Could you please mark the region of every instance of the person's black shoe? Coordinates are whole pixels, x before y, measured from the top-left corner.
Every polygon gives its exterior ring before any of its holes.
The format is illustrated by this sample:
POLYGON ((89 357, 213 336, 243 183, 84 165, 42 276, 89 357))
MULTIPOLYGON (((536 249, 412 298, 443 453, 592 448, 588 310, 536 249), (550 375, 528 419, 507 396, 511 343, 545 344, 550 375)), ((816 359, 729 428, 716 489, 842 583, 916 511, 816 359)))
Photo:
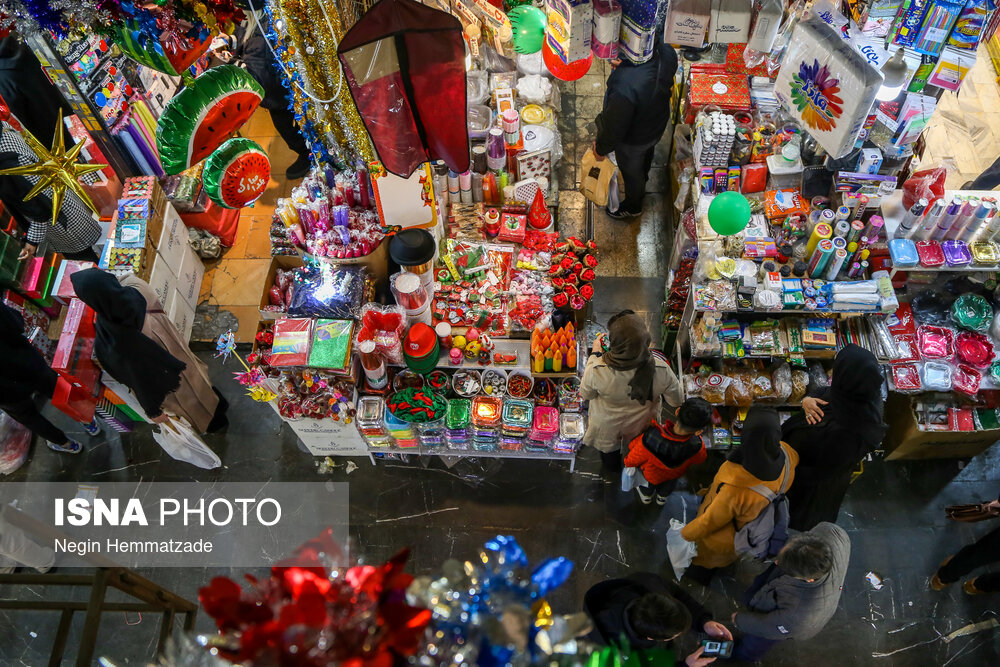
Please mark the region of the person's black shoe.
POLYGON ((642 212, 632 212, 621 208, 617 211, 613 212, 606 210, 607 215, 612 218, 618 220, 629 220, 641 216, 642 212))
POLYGON ((285 176, 289 180, 297 180, 303 178, 309 171, 312 165, 311 157, 308 153, 304 155, 299 155, 297 159, 287 168, 285 176))

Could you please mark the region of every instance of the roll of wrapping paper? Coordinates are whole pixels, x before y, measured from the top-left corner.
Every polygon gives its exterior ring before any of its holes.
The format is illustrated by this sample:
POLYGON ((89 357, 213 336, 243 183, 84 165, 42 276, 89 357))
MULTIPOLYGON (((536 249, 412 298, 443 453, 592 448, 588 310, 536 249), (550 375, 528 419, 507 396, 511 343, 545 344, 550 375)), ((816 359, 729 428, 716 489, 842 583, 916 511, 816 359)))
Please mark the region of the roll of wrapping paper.
POLYGON ((145 160, 154 170, 154 174, 161 178, 164 174, 159 159, 154 147, 149 142, 147 138, 143 133, 138 124, 134 119, 130 119, 129 123, 125 126, 124 130, 128 132, 135 142, 137 147, 142 154, 145 160))
POLYGON ((156 146, 155 127, 151 132, 143 121, 138 113, 134 113, 129 120, 129 124, 135 128, 142 137, 144 142, 152 153, 159 159, 159 154, 156 146))
POLYGON ((845 238, 849 243, 859 241, 865 224, 859 220, 855 220, 850 223, 850 230, 845 238))
POLYGON ((806 256, 811 258, 820 240, 826 239, 830 239, 833 231, 831 226, 827 223, 822 221, 817 223, 807 243, 806 250, 806 256))
POLYGON ((864 232, 863 235, 868 238, 869 245, 877 242, 881 236, 884 226, 884 221, 882 217, 874 214, 869 220, 864 232))
POLYGON ((859 220, 867 208, 869 200, 868 196, 864 195, 859 195, 857 198, 857 204, 855 209, 853 213, 853 220, 859 220))
POLYGON ((515 109, 508 109, 502 113, 502 125, 507 145, 512 146, 516 145, 520 138, 520 117, 518 113, 515 109))
POLYGON ((850 220, 851 214, 849 207, 845 206, 841 206, 837 208, 836 216, 836 220, 839 221, 843 220, 848 221, 850 220))
POLYGON ((490 170, 497 171, 502 170, 505 166, 507 157, 506 152, 506 145, 504 139, 504 133, 502 129, 494 127, 490 129, 486 147, 487 163, 490 170))
POLYGON ((489 167, 488 166, 486 152, 486 147, 482 145, 478 145, 472 147, 472 154, 473 162, 472 171, 479 174, 485 174, 489 167))
POLYGON ((808 266, 808 273, 811 278, 819 278, 822 274, 832 255, 834 250, 832 241, 827 238, 819 241, 813 253, 810 258, 808 266))
POLYGON ((136 163, 142 173, 148 175, 157 175, 153 167, 145 158, 136 143, 134 139, 128 131, 127 125, 116 135, 136 163))
POLYGON ((847 258, 847 251, 843 248, 836 248, 834 251, 833 258, 830 262, 830 265, 826 273, 826 279, 830 281, 835 280, 841 271, 847 258))
POLYGON ((449 200, 453 202, 458 202, 460 199, 460 183, 458 174, 449 170, 448 175, 448 190, 449 200))
POLYGON ((835 237, 846 237, 849 232, 851 228, 851 223, 846 220, 841 219, 836 221, 834 232, 835 237))
POLYGON ((618 47, 620 36, 622 10, 620 4, 613 0, 608 0, 604 2, 595 2, 592 19, 592 51, 598 58, 607 59, 613 59, 617 57, 618 47))

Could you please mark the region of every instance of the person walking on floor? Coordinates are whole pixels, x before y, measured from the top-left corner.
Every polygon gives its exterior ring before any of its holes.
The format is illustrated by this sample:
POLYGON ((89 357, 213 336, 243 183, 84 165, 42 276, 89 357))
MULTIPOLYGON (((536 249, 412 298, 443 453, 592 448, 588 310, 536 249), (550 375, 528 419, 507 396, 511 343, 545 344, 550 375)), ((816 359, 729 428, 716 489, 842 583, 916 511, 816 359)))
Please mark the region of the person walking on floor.
POLYGON ((781 441, 781 430, 778 414, 773 408, 752 407, 745 418, 741 436, 741 446, 731 452, 716 474, 695 518, 680 531, 684 539, 697 544, 697 553, 686 573, 700 583, 707 585, 716 569, 728 566, 738 559, 734 541, 737 531, 758 517, 771 502, 752 488, 759 485, 776 494, 780 492, 783 480, 788 484, 794 483, 798 454, 789 446, 781 441))
POLYGON ((734 660, 753 662, 760 660, 778 642, 791 639, 808 639, 818 634, 834 615, 839 603, 850 557, 850 540, 844 529, 825 521, 809 531, 792 537, 766 571, 757 577, 745 596, 744 602, 749 610, 735 613, 732 617, 733 624, 743 635, 738 637, 732 656, 734 660))
POLYGON ((51 570, 55 562, 55 551, 50 547, 41 545, 30 539, 21 528, 13 525, 7 519, 5 515, 8 509, 0 506, 0 573, 13 573, 17 565, 21 565, 34 568, 38 572, 44 574, 51 570))
POLYGON ((878 361, 870 351, 850 343, 838 353, 834 361, 832 381, 830 386, 803 400, 803 412, 794 415, 782 425, 782 440, 790 445, 800 455, 794 481, 787 495, 790 509, 790 528, 802 531, 809 530, 821 522, 835 522, 855 468, 864 457, 881 443, 888 427, 883 421, 882 372, 878 361))
POLYGON ((962 190, 993 190, 996 186, 1000 185, 1000 157, 992 163, 992 164, 973 180, 967 182, 962 186, 962 190))
POLYGON ((627 60, 612 60, 613 73, 608 77, 603 109, 596 119, 597 134, 593 149, 598 160, 603 160, 611 151, 615 153, 616 162, 624 180, 625 198, 616 212, 608 212, 614 219, 628 219, 641 215, 647 180, 652 163, 655 145, 659 142, 669 122, 671 93, 678 64, 677 54, 671 45, 660 43, 656 47, 650 60, 641 64, 634 64, 627 60))
MULTIPOLYGON (((594 627, 588 638, 598 644, 626 646, 632 649, 670 648, 672 641, 685 632, 703 633, 717 640, 732 641, 732 633, 722 624, 713 620, 711 614, 678 585, 653 573, 634 573, 624 578, 610 579, 594 585, 585 593, 584 608, 594 627)), ((715 658, 701 658, 703 648, 699 649, 677 664, 692 667, 702 667, 712 662, 715 658)))
MULTIPOLYGON (((34 401, 34 394, 39 394, 47 399, 52 398, 59 376, 48 364, 39 351, 33 347, 24 335, 24 320, 19 312, 0 302, 0 356, 4 361, 4 369, 0 376, 0 409, 35 434, 45 439, 49 448, 60 453, 79 454, 83 449, 82 444, 71 439, 61 430, 40 413, 34 401)), ((95 419, 85 427, 90 435, 95 436, 101 431, 95 419)))
POLYGON ((227 404, 209 380, 206 364, 195 356, 165 313, 154 292, 147 283, 130 273, 119 279, 99 269, 88 269, 72 274, 71 279, 76 295, 96 312, 96 329, 95 354, 103 370, 131 390, 148 417, 157 424, 167 421, 167 413, 185 418, 197 433, 220 431, 228 424, 225 414, 227 404))
POLYGON ((598 337, 588 358, 581 382, 581 397, 589 402, 589 417, 584 443, 599 450, 604 465, 613 471, 620 471, 622 466, 621 447, 643 432, 655 416, 659 415, 662 397, 674 409, 683 401, 680 383, 666 361, 653 355, 650 349, 651 337, 643 320, 631 310, 625 310, 610 319, 608 325, 608 350, 604 353, 603 336, 598 337))
POLYGON ((662 426, 654 421, 646 431, 629 443, 624 465, 639 468, 650 487, 638 486, 636 490, 642 503, 649 504, 655 499, 657 505, 665 505, 667 498, 674 490, 679 480, 691 466, 704 463, 707 458, 707 451, 701 435, 704 429, 711 424, 713 408, 706 400, 697 397, 687 399, 675 412, 675 421, 666 420, 662 426))
MULTIPOLYGON (((1000 561, 1000 525, 975 542, 965 546, 955 554, 946 558, 931 579, 930 585, 933 590, 940 591, 977 569, 981 568, 1000 561)), ((970 595, 1000 592, 1000 572, 990 572, 967 580, 963 585, 963 590, 970 595)), ((1000 498, 989 503, 990 508, 1000 511, 1000 498)))

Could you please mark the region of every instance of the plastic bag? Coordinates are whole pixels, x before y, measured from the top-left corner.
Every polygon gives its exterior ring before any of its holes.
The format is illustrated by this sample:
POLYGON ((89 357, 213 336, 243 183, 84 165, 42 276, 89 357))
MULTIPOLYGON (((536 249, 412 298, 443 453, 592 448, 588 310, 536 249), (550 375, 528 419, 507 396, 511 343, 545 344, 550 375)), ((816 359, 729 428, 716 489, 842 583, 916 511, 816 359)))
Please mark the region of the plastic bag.
POLYGON ((204 442, 183 417, 169 416, 168 421, 159 425, 159 431, 153 430, 153 438, 172 458, 183 461, 204 469, 213 469, 221 466, 221 459, 204 442))
POLYGON ((829 386, 829 379, 826 371, 818 361, 814 361, 809 364, 808 369, 809 378, 808 393, 813 396, 820 390, 829 386))
POLYGON ((8 475, 20 468, 26 460, 29 452, 32 439, 31 431, 5 413, 0 411, 0 474, 8 475))
POLYGON ((726 397, 725 404, 743 407, 750 407, 753 403, 754 399, 753 386, 755 375, 752 371, 740 370, 735 370, 728 373, 732 381, 726 389, 726 397))
POLYGON ((773 369, 771 374, 773 390, 773 397, 778 403, 783 404, 787 403, 793 392, 793 385, 792 370, 787 362, 781 361, 773 369))
POLYGON ((797 404, 806 396, 809 384, 809 373, 801 369, 794 369, 791 375, 792 391, 788 398, 788 402, 792 404, 797 404))
POLYGON ((676 578, 679 581, 697 553, 697 547, 695 543, 685 540, 681 535, 681 531, 687 523, 672 518, 666 535, 668 555, 676 578))
POLYGON ((647 482, 637 467, 625 467, 622 469, 621 482, 621 488, 623 493, 628 493, 641 486, 646 486, 647 482))
POLYGON ((903 209, 908 211, 922 198, 931 202, 944 196, 947 171, 944 167, 939 166, 931 169, 917 171, 903 183, 903 209))

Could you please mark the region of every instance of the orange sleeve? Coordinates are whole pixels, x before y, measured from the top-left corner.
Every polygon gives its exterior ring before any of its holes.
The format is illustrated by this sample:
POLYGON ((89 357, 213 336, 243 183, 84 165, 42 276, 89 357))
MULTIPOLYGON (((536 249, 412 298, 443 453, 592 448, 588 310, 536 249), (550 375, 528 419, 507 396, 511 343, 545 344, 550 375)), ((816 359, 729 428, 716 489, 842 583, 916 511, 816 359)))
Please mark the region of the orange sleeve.
POLYGON ((648 452, 642 443, 633 441, 629 448, 629 451, 624 460, 624 465, 628 467, 638 467, 645 463, 648 456, 648 452))

